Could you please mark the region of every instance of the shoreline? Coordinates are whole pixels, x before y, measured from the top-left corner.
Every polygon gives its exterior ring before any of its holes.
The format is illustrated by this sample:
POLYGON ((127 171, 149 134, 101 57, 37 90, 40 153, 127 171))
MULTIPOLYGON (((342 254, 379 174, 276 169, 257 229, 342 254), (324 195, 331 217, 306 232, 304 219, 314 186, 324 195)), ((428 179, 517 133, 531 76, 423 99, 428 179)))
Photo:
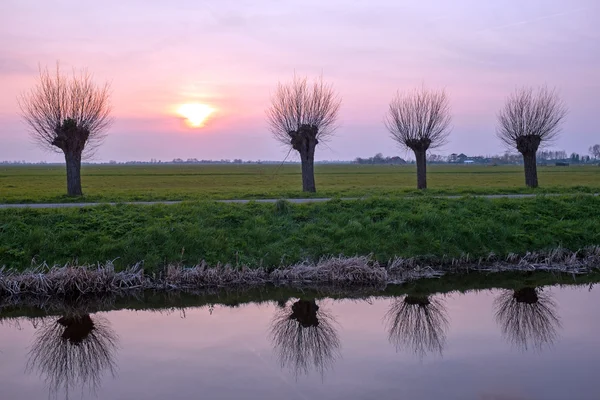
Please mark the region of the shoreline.
POLYGON ((436 279, 424 279, 410 282, 400 285, 395 284, 371 286, 353 286, 347 287, 316 285, 291 286, 281 285, 269 285, 250 287, 210 288, 171 291, 157 290, 133 290, 116 293, 109 293, 76 297, 20 296, 0 297, 0 324, 26 318, 38 319, 52 316, 81 315, 123 310, 142 311, 150 311, 162 313, 185 312, 190 309, 199 308, 229 307, 234 308, 251 304, 275 304, 280 305, 292 299, 369 301, 375 299, 414 296, 420 297, 441 296, 491 290, 515 291, 525 288, 577 287, 588 290, 600 281, 600 269, 585 274, 573 275, 566 273, 537 271, 528 273, 520 271, 494 273, 490 276, 476 273, 454 275, 449 274, 436 279))
POLYGON ((441 278, 447 276, 476 273, 486 275, 505 272, 527 273, 544 272, 567 274, 574 277, 600 271, 600 246, 590 246, 574 252, 561 248, 545 252, 531 252, 521 256, 512 254, 504 259, 499 259, 494 255, 473 260, 466 256, 456 259, 444 259, 429 262, 411 258, 394 258, 384 265, 367 256, 325 258, 316 263, 302 263, 271 269, 224 265, 210 266, 204 263, 191 267, 171 265, 158 272, 145 272, 140 264, 121 271, 116 270, 112 263, 80 266, 50 266, 44 265, 22 272, 0 268, 0 303, 19 304, 20 299, 68 300, 87 296, 120 295, 142 291, 153 291, 167 293, 198 291, 252 289, 269 286, 298 288, 319 286, 351 292, 390 285, 403 285, 425 279, 441 278))

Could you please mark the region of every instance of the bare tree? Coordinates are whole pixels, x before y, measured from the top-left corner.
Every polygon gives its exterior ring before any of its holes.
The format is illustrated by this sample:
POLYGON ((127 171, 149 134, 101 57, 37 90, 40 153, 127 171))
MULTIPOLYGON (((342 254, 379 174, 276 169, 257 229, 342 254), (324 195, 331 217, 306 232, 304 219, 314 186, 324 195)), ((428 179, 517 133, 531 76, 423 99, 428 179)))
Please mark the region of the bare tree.
POLYGON ((528 88, 517 89, 507 100, 505 105, 498 115, 499 124, 497 130, 497 135, 509 148, 515 148, 522 154, 524 163, 526 186, 533 188, 538 186, 536 154, 540 145, 548 144, 559 135, 561 124, 567 113, 567 109, 555 90, 543 86, 538 89, 528 88))
POLYGON ((87 314, 74 314, 47 321, 36 333, 34 342, 30 351, 27 371, 37 370, 40 375, 45 377, 51 393, 57 393, 63 388, 66 394, 79 385, 87 387, 94 393, 100 386, 102 375, 106 370, 114 376, 116 364, 114 360, 118 339, 107 320, 99 316, 92 317, 87 314))
POLYGON ((395 141, 401 146, 414 152, 417 166, 417 189, 427 189, 426 170, 426 154, 428 150, 439 147, 446 143, 449 134, 451 121, 449 100, 444 90, 430 90, 422 87, 412 91, 398 92, 395 98, 391 101, 385 121, 386 126, 395 141))
POLYGON ((553 344, 558 335, 557 330, 561 325, 557 310, 557 306, 549 293, 543 292, 542 288, 526 287, 515 291, 505 290, 497 297, 494 303, 496 318, 501 327, 503 335, 515 346, 525 351, 532 347, 539 352, 547 345, 553 344))
POLYGON ((442 300, 429 296, 408 296, 394 300, 385 317, 387 325, 389 341, 399 350, 403 348, 411 348, 416 355, 422 358, 429 352, 438 352, 441 356, 446 340, 446 332, 449 326, 449 322, 446 309, 442 300))
POLYGON ((595 144, 589 148, 589 152, 591 156, 595 159, 600 159, 600 144, 595 144))
POLYGON ((91 74, 84 70, 69 76, 62 74, 57 63, 56 71, 51 72, 47 69, 40 69, 38 82, 33 89, 22 94, 18 99, 23 118, 30 130, 31 135, 38 144, 49 150, 64 153, 66 163, 67 183, 67 193, 71 196, 82 196, 81 179, 80 175, 82 157, 91 156, 104 139, 106 131, 112 122, 110 115, 111 108, 109 103, 110 89, 108 83, 98 86, 94 83, 91 74))
POLYGON ((324 83, 322 77, 309 84, 306 78, 294 77, 293 82, 285 84, 279 83, 271 101, 271 105, 267 112, 267 116, 271 131, 277 140, 299 153, 302 167, 302 183, 304 192, 316 192, 316 187, 314 175, 314 157, 316 146, 330 137, 335 129, 341 101, 331 85, 324 83))
POLYGON ((273 342, 277 356, 282 367, 288 367, 292 369, 297 377, 302 372, 308 375, 309 371, 313 367, 323 376, 325 370, 332 366, 335 360, 339 356, 340 342, 335 327, 335 321, 332 316, 316 304, 314 300, 298 300, 288 307, 286 303, 281 304, 281 308, 277 312, 272 322, 270 336, 273 342))

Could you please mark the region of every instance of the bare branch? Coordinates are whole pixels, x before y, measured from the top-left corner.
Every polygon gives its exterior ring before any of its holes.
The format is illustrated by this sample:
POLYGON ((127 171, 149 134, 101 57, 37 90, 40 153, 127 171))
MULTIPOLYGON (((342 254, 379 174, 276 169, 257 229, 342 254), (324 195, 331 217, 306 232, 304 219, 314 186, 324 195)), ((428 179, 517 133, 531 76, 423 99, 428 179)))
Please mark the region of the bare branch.
POLYGON ((530 88, 519 88, 513 94, 509 96, 504 107, 498 114, 498 121, 497 134, 498 138, 511 148, 517 148, 521 153, 532 150, 535 152, 540 144, 547 144, 558 136, 562 122, 567 114, 567 108, 554 89, 548 89, 545 85, 536 89, 530 88))
POLYGON ((285 305, 278 311, 272 322, 270 334, 278 358, 282 367, 290 367, 297 376, 302 373, 307 375, 313 367, 323 376, 325 371, 331 366, 339 355, 340 343, 335 327, 335 319, 325 311, 312 300, 298 300, 290 306, 285 305))
POLYGON ((388 340, 395 345, 397 350, 409 348, 422 359, 428 352, 442 354, 446 339, 446 332, 449 326, 446 308, 443 301, 435 297, 425 296, 408 296, 394 300, 384 319, 388 328, 388 340))
POLYGON ((288 146, 292 146, 293 133, 304 127, 309 127, 317 130, 316 139, 321 142, 327 140, 335 130, 341 101, 331 85, 324 83, 322 77, 309 84, 307 78, 299 78, 295 76, 292 82, 285 84, 279 83, 271 101, 271 106, 267 111, 267 116, 271 131, 277 140, 288 146))
POLYGON ((35 339, 29 354, 30 358, 27 365, 27 371, 37 370, 40 375, 45 377, 51 393, 56 393, 62 389, 67 393, 79 385, 83 387, 88 386, 93 392, 100 387, 102 374, 107 371, 114 375, 115 367, 114 357, 116 352, 118 339, 107 320, 99 316, 90 316, 85 314, 65 316, 57 320, 49 320, 36 332, 35 339))
POLYGON ((18 99, 22 117, 28 126, 32 138, 42 147, 52 151, 63 152, 81 149, 85 156, 91 156, 105 138, 107 130, 112 123, 110 101, 110 87, 108 83, 98 87, 93 81, 93 76, 86 70, 82 70, 78 73, 74 71, 71 76, 62 75, 58 63, 54 72, 40 68, 38 81, 35 87, 29 91, 22 94, 18 99))
POLYGON ((561 327, 556 304, 549 293, 543 292, 541 288, 526 287, 516 291, 505 290, 495 299, 494 304, 496 320, 500 325, 504 336, 515 346, 525 351, 532 347, 535 351, 540 351, 546 346, 552 345, 558 336, 557 329, 561 327))
POLYGON ((423 87, 412 91, 404 92, 398 92, 395 98, 391 101, 385 123, 394 140, 407 149, 423 151, 441 146, 446 143, 450 130, 451 117, 449 101, 445 90, 430 90, 423 87))
POLYGON ((595 159, 599 159, 600 157, 600 144, 595 144, 589 148, 589 152, 591 156, 595 159))

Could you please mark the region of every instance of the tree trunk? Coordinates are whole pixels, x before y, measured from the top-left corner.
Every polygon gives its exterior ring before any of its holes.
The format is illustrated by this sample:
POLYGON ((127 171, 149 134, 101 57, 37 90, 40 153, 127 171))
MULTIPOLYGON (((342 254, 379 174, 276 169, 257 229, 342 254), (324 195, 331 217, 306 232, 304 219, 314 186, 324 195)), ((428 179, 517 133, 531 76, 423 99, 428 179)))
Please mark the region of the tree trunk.
POLYGON ((301 159, 302 176, 302 180, 303 192, 309 192, 313 193, 316 192, 316 187, 314 173, 314 159, 315 145, 309 145, 307 151, 302 152, 300 153, 301 159))
POLYGON ((538 187, 537 169, 536 153, 542 140, 539 135, 525 135, 523 136, 517 137, 516 141, 517 149, 523 156, 524 163, 525 177, 526 185, 531 188, 535 188, 538 187))
POLYGON ((318 143, 317 134, 318 136, 318 129, 316 126, 306 125, 302 125, 295 131, 290 132, 292 148, 299 152, 301 160, 303 191, 306 192, 316 192, 316 189, 314 173, 314 157, 316 146, 318 143))
POLYGON ((415 155, 416 159, 417 171, 417 189, 427 189, 426 166, 426 150, 422 150, 414 150, 415 155))
POLYGON ((67 194, 70 196, 82 196, 81 177, 80 173, 81 171, 81 152, 65 152, 65 156, 67 177, 67 194))
POLYGON ((538 186, 537 168, 536 153, 534 152, 522 152, 524 162, 525 178, 526 185, 531 188, 537 188, 538 186))

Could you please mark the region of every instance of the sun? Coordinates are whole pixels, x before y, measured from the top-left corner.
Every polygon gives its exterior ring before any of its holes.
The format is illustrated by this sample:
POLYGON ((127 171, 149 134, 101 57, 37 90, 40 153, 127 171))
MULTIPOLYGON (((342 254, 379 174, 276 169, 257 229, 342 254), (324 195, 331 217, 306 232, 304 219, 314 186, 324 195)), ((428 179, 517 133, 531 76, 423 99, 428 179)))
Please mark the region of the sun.
POLYGON ((215 109, 205 104, 197 103, 187 103, 182 105, 177 108, 177 113, 186 119, 187 124, 192 127, 197 128, 203 127, 209 116, 214 113, 215 109))

